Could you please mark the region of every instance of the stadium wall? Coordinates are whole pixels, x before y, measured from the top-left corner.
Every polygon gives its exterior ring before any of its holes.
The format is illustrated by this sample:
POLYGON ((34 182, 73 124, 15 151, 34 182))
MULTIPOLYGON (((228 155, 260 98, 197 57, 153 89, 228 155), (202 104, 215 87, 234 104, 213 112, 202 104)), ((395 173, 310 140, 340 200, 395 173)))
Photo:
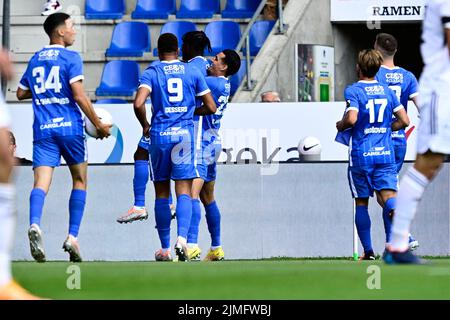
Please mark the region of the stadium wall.
MULTIPOLYGON (((255 259, 277 257, 351 257, 353 235, 352 202, 347 180, 347 163, 295 163, 279 165, 278 173, 274 175, 263 175, 259 165, 218 165, 217 200, 222 212, 222 237, 227 259, 255 259)), ((120 226, 115 220, 119 215, 124 214, 131 204, 133 169, 131 165, 113 166, 90 166, 89 171, 89 188, 86 210, 79 237, 84 260, 130 261, 135 260, 153 260, 155 251, 160 247, 153 215, 146 221, 120 226)), ((448 162, 441 173, 426 191, 412 228, 413 235, 422 243, 417 253, 424 255, 450 255, 449 187, 450 181, 450 171, 448 162)), ((61 249, 68 227, 68 202, 71 185, 69 172, 65 166, 56 170, 52 186, 46 200, 42 222, 46 252, 49 260, 66 260, 67 256, 61 249)), ((18 225, 13 255, 13 260, 30 260, 27 232, 28 224, 28 200, 33 178, 31 167, 18 167, 16 171, 18 225)), ((384 245, 384 235, 381 210, 372 198, 370 209, 375 252, 382 254, 384 245)), ((209 247, 209 238, 203 213, 198 242, 204 251, 209 247)), ((154 200, 153 187, 149 185, 147 192, 147 207, 152 213, 154 200)), ((176 222, 172 221, 172 244, 175 238, 176 222)))

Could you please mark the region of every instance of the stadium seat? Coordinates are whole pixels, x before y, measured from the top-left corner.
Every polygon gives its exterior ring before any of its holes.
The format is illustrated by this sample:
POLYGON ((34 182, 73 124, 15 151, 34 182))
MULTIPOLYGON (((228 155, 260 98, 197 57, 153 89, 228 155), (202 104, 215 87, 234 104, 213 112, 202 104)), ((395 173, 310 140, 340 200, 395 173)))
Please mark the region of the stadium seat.
POLYGON ((174 14, 176 10, 176 0, 167 0, 163 1, 159 0, 138 0, 135 9, 132 13, 132 19, 168 19, 168 14, 174 14))
POLYGON ((96 101, 95 104, 127 104, 128 102, 126 100, 120 99, 100 99, 96 101))
POLYGON ((143 53, 150 50, 150 35, 147 24, 143 22, 120 22, 114 29, 110 47, 106 51, 106 56, 143 56, 143 53))
MULTIPOLYGON (((181 55, 182 39, 183 35, 188 32, 197 30, 196 26, 193 22, 187 21, 171 21, 164 24, 164 25, 161 29, 161 30, 160 34, 167 33, 171 33, 175 35, 178 39, 179 46, 181 55)), ((158 56, 158 51, 156 47, 153 52, 154 56, 158 56)))
POLYGON ((120 60, 115 60, 107 63, 104 67, 100 85, 96 91, 96 96, 132 96, 136 91, 139 80, 139 66, 136 61, 120 60))
POLYGON ((85 7, 85 19, 121 19, 126 9, 125 0, 86 0, 85 7))
POLYGON ((239 87, 242 81, 245 77, 247 68, 246 67, 246 59, 242 59, 241 61, 241 65, 239 71, 230 78, 231 89, 230 90, 230 96, 233 96, 239 87))
POLYGON ((222 13, 222 18, 251 18, 260 4, 261 0, 227 0, 226 6, 222 13))
POLYGON ((194 19, 205 18, 212 18, 214 14, 220 12, 220 0, 181 0, 180 8, 176 15, 177 18, 190 18, 194 19))
POLYGON ((213 21, 206 25, 205 30, 206 35, 210 38, 212 50, 211 55, 215 55, 219 53, 225 49, 234 49, 239 42, 241 35, 240 27, 239 24, 233 21, 213 21))
MULTIPOLYGON (((256 56, 264 44, 264 43, 272 29, 275 23, 275 20, 263 20, 259 21, 256 21, 252 26, 250 30, 250 56, 256 56)), ((243 50, 244 56, 246 53, 246 47, 243 50)))

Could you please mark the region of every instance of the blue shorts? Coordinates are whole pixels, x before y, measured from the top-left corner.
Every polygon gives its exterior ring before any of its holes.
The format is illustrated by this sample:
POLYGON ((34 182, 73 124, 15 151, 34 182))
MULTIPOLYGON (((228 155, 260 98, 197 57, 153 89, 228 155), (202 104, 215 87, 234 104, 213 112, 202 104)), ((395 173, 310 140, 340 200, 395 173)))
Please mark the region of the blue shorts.
POLYGON ((33 142, 33 168, 43 166, 56 167, 60 165, 61 157, 62 156, 68 165, 74 165, 86 162, 87 160, 87 150, 85 137, 81 136, 56 136, 43 139, 33 142))
POLYGON ((150 141, 150 137, 142 136, 140 140, 139 139, 138 147, 142 148, 143 149, 148 150, 149 148, 150 141))
POLYGON ((399 173, 403 165, 406 154, 407 149, 407 145, 405 144, 400 144, 394 143, 394 147, 395 159, 397 169, 397 173, 399 173))
POLYGON ((188 180, 198 178, 199 174, 195 165, 195 159, 194 144, 191 140, 185 142, 175 143, 157 144, 149 143, 150 177, 152 181, 166 181, 171 179, 174 180, 188 180))
POLYGON ((202 150, 197 152, 197 168, 201 179, 202 179, 206 182, 215 181, 217 174, 217 161, 219 157, 222 150, 221 144, 216 144, 212 143, 210 144, 204 144, 202 150))
POLYGON ((385 190, 392 190, 397 191, 398 176, 396 171, 397 167, 395 163, 390 164, 382 164, 366 166, 350 167, 348 169, 348 179, 353 198, 368 198, 373 196, 374 190, 378 191, 385 190))

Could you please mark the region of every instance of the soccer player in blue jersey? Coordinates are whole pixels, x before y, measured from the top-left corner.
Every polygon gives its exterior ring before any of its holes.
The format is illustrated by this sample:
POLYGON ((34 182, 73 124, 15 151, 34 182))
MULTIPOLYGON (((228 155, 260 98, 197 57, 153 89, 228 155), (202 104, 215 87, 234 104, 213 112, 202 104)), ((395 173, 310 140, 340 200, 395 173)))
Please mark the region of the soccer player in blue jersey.
POLYGON ((33 157, 34 185, 30 197, 30 228, 28 232, 30 243, 31 254, 36 261, 42 262, 46 260, 40 227, 44 201, 52 180, 54 168, 60 165, 61 155, 68 165, 73 181, 73 188, 70 196, 69 205, 70 220, 68 236, 63 245, 63 249, 70 254, 70 261, 78 262, 82 260, 77 239, 86 201, 87 173, 87 154, 84 130, 84 122, 80 108, 97 129, 99 138, 104 138, 110 135, 110 125, 104 125, 96 115, 90 100, 86 95, 83 86, 83 65, 79 53, 66 49, 74 43, 76 34, 73 21, 70 16, 64 13, 56 13, 49 16, 44 23, 44 29, 50 39, 50 44, 33 55, 23 76, 20 81, 17 96, 18 100, 32 99, 34 113, 33 136, 33 157))
POLYGON ((347 102, 346 112, 342 120, 336 123, 337 130, 341 132, 349 128, 353 128, 349 146, 349 162, 348 175, 351 192, 356 204, 355 220, 359 237, 364 249, 364 254, 362 259, 367 260, 375 259, 370 236, 370 229, 371 223, 368 211, 369 197, 373 196, 374 191, 378 194, 382 201, 383 206, 388 205, 396 195, 397 187, 397 175, 394 150, 390 133, 404 128, 409 125, 409 119, 404 108, 399 102, 394 92, 385 85, 375 80, 375 76, 381 66, 383 59, 380 53, 375 50, 364 50, 359 53, 357 68, 360 81, 348 87, 345 91, 345 98, 347 102), (393 113, 398 120, 392 122, 393 113))
POLYGON ((189 63, 199 69, 202 74, 206 77, 208 68, 211 66, 211 62, 203 56, 205 51, 211 52, 211 44, 209 39, 203 31, 190 31, 183 35, 183 41, 182 48, 183 58, 184 62, 189 63))
POLYGON ((209 261, 224 260, 224 253, 221 246, 220 231, 220 222, 221 218, 220 211, 215 200, 214 194, 217 166, 216 162, 220 154, 222 148, 219 134, 220 122, 227 107, 230 94, 230 84, 228 77, 232 76, 239 70, 241 62, 239 55, 233 50, 226 50, 216 55, 208 71, 210 76, 205 79, 218 107, 215 114, 204 116, 200 119, 198 127, 199 136, 196 137, 198 142, 196 146, 198 169, 200 174, 200 178, 194 180, 192 191, 193 206, 192 207, 193 212, 188 237, 188 242, 190 259, 195 259, 199 258, 201 251, 198 245, 198 236, 201 213, 199 197, 203 204, 206 214, 205 215, 212 242, 211 247, 205 259, 209 261))
MULTIPOLYGON (((416 77, 409 71, 395 65, 394 60, 398 47, 398 43, 395 37, 386 33, 379 33, 376 38, 374 48, 382 54, 383 58, 383 62, 376 76, 377 81, 385 84, 396 93, 397 98, 407 111, 409 99, 413 101, 416 107, 418 106, 417 97, 418 99, 418 83, 416 77)), ((407 149, 407 141, 404 129, 392 132, 392 137, 394 145, 394 149, 397 168, 397 173, 399 174, 404 162, 407 149)), ((386 236, 386 243, 389 243, 392 217, 392 210, 390 210, 390 202, 383 211, 383 218, 386 236)), ((420 244, 409 234, 409 248, 414 251, 420 244)), ((379 199, 380 205, 382 200, 379 199)))
POLYGON ((187 249, 187 235, 192 213, 192 202, 191 197, 192 179, 199 177, 195 162, 194 141, 194 126, 193 119, 194 113, 205 115, 214 113, 217 109, 209 89, 204 78, 197 69, 178 60, 178 42, 176 36, 167 32, 158 38, 158 50, 161 63, 150 66, 142 75, 134 104, 135 113, 143 129, 143 135, 150 138, 149 148, 150 160, 150 175, 154 184, 156 196, 155 205, 155 217, 157 228, 161 243, 161 249, 156 252, 155 257, 156 261, 171 261, 170 246, 170 225, 171 217, 169 205, 170 179, 175 180, 175 189, 177 197, 177 240, 175 246, 175 251, 180 261, 189 260, 187 249), (147 122, 145 102, 150 94, 152 104, 152 111, 151 125, 147 122), (196 109, 195 97, 201 97, 203 102, 202 107, 196 109))

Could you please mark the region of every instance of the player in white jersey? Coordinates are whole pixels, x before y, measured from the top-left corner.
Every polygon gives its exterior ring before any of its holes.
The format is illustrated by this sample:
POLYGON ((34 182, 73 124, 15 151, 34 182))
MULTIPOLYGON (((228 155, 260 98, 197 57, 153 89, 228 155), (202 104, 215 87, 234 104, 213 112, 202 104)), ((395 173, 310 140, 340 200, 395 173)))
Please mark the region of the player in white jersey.
MULTIPOLYGON (((13 281, 11 271, 11 261, 10 256, 14 235, 15 221, 16 217, 15 210, 15 189, 10 178, 14 163, 14 156, 9 152, 10 138, 9 131, 10 121, 10 117, 8 113, 2 96, 0 94, 0 300, 23 300, 34 299, 37 298, 28 293, 15 282, 13 281)), ((0 69, 3 77, 10 79, 13 74, 8 52, 0 51, 0 69)))
POLYGON ((450 21, 450 0, 428 0, 426 4, 427 8, 423 24, 421 51, 425 66, 420 81, 419 107, 421 112, 421 121, 419 126, 417 146, 417 156, 414 166, 410 167, 407 172, 401 180, 393 222, 391 244, 387 247, 383 258, 386 263, 418 264, 423 262, 408 249, 408 234, 420 200, 427 186, 439 171, 446 155, 450 155, 450 21))

